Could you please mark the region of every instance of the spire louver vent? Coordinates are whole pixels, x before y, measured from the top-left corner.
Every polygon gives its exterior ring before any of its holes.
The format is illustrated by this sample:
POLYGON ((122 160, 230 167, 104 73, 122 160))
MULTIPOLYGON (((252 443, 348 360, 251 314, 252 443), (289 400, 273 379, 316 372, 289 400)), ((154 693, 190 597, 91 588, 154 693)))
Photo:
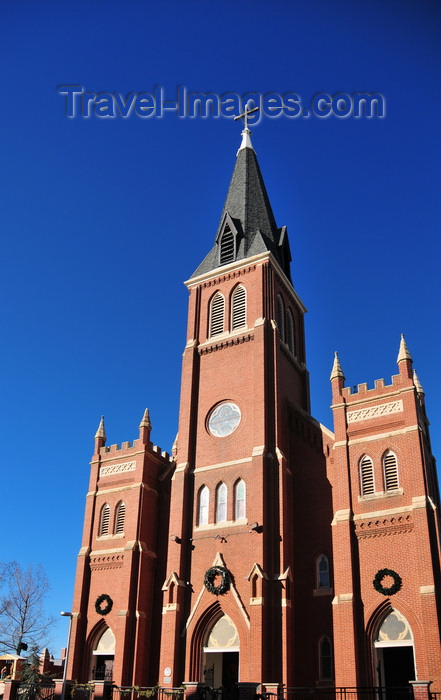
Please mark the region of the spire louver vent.
POLYGON ((220 248, 220 264, 223 265, 234 261, 235 257, 235 243, 234 236, 230 229, 227 227, 224 232, 221 239, 220 248))

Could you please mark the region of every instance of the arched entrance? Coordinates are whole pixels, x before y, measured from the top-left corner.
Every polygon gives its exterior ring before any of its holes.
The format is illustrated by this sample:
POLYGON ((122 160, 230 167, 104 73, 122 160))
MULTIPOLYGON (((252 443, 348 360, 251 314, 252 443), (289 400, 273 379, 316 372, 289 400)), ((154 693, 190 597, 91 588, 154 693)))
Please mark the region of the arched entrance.
POLYGON ((203 652, 202 675, 201 682, 216 688, 221 686, 227 689, 232 688, 239 679, 239 636, 236 627, 233 622, 228 616, 224 614, 214 624, 208 632, 204 641, 203 652))
POLYGON ((92 647, 92 655, 91 662, 90 677, 95 680, 102 680, 111 681, 113 678, 113 667, 115 651, 115 638, 111 628, 107 627, 101 628, 97 634, 92 647))
POLYGON ((374 639, 374 656, 376 663, 377 682, 379 686, 390 687, 406 687, 410 681, 416 679, 413 636, 411 628, 405 617, 397 610, 392 608, 379 626, 374 639))

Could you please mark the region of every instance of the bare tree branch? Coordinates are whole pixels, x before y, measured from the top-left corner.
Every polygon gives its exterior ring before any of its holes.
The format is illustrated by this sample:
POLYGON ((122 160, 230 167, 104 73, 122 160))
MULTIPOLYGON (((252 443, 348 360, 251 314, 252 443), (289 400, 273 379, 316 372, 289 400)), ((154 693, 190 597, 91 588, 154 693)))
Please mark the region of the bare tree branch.
POLYGON ((0 566, 0 583, 6 584, 6 593, 0 600, 0 649, 14 652, 19 654, 23 648, 22 643, 38 647, 43 646, 53 619, 45 615, 43 606, 45 597, 49 589, 49 582, 41 566, 34 567, 30 565, 27 569, 22 569, 16 561, 9 564, 0 566))

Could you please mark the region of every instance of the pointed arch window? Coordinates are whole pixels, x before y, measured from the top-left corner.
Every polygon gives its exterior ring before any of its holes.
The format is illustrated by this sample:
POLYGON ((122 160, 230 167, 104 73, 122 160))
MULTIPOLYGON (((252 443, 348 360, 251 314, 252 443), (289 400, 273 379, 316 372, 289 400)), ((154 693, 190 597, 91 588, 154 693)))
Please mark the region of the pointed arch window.
POLYGON ((360 475, 361 495, 363 496, 375 493, 373 464, 372 459, 368 455, 364 455, 360 461, 360 475))
POLYGON ((279 337, 282 341, 285 341, 285 308, 283 300, 280 294, 278 293, 276 303, 276 320, 278 329, 278 333, 279 337))
POLYGON ((295 333, 294 322, 292 313, 290 309, 288 309, 286 318, 287 322, 286 333, 286 341, 288 348, 292 355, 295 355, 295 333))
POLYGON ((120 501, 116 507, 115 516, 115 526, 114 530, 115 534, 122 533, 124 532, 125 518, 126 507, 124 502, 120 501))
POLYGON ((328 636, 325 635, 320 638, 319 644, 319 666, 320 680, 331 680, 333 676, 332 649, 332 645, 331 641, 328 636))
POLYGON ((106 503, 101 509, 99 525, 99 536, 106 535, 109 533, 110 513, 110 506, 106 503))
POLYGON ((390 491, 399 489, 399 484, 398 467, 396 455, 392 451, 388 450, 383 457, 383 462, 384 484, 385 491, 390 491))
POLYGON ((198 520, 198 524, 201 525, 208 524, 209 504, 209 490, 207 486, 203 486, 200 490, 199 495, 198 520))
POLYGON ((245 482, 241 479, 236 483, 235 488, 235 519, 245 518, 246 514, 246 487, 245 482))
POLYGON ((96 680, 101 680, 112 681, 113 675, 113 668, 115 649, 115 637, 112 631, 109 627, 105 626, 100 628, 93 644, 93 648, 91 662, 91 667, 92 678, 96 680))
POLYGON ((226 264, 235 260, 235 237, 233 233, 227 225, 221 237, 220 246, 220 265, 226 264))
POLYGON ((233 331, 234 330, 239 328, 246 327, 246 289, 242 285, 238 285, 235 289, 232 296, 232 323, 231 327, 233 331))
POLYGON ((216 494, 216 523, 227 521, 227 489, 226 484, 222 483, 217 487, 216 494))
POLYGON ((318 557, 317 562, 317 589, 326 589, 330 588, 330 582, 329 561, 325 554, 323 554, 318 557))
POLYGON ((224 332, 225 301, 223 295, 218 291, 214 296, 211 301, 210 310, 210 326, 209 333, 210 337, 224 332))

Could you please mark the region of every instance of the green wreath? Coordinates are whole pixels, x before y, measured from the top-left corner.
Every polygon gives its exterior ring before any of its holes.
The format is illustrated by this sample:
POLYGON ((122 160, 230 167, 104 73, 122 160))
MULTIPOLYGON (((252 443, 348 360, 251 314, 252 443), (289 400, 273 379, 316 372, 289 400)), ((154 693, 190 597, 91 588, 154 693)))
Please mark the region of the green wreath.
POLYGON ((219 566, 214 566, 207 570, 204 577, 204 585, 209 592, 217 596, 225 594, 230 589, 230 573, 225 567, 219 566), (217 576, 221 576, 221 583, 215 587, 214 582, 217 576))
POLYGON ((98 614, 103 615, 107 615, 111 611, 113 606, 113 602, 109 595, 103 594, 96 599, 95 604, 95 609, 98 614), (106 606, 102 607, 102 603, 106 602, 106 606))
POLYGON ((375 589, 380 593, 386 596, 392 595, 396 593, 401 589, 402 585, 402 580, 398 573, 392 570, 384 568, 378 571, 373 581, 373 585, 375 589), (384 587, 381 583, 385 576, 390 576, 394 581, 393 585, 388 588, 384 587))

